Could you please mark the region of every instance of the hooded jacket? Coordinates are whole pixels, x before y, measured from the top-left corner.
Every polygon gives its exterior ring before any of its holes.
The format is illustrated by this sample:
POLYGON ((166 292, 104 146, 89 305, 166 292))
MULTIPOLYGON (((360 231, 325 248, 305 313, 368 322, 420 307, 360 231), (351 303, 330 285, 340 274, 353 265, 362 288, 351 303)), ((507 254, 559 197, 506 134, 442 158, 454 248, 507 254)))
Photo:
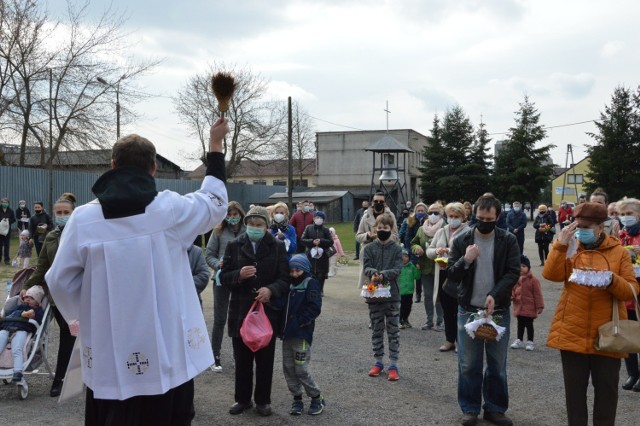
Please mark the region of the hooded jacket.
POLYGON ((513 310, 515 316, 519 316, 537 319, 538 311, 544 308, 544 301, 539 280, 529 271, 526 275, 521 275, 518 281, 512 291, 513 310))
POLYGON ((402 256, 402 250, 401 246, 393 241, 390 241, 384 244, 380 241, 376 239, 374 242, 366 246, 362 253, 363 273, 370 281, 374 273, 382 274, 390 284, 390 289, 391 297, 388 299, 375 299, 373 298, 367 299, 367 303, 376 303, 392 301, 400 301, 400 296, 398 280, 403 265, 402 256))
POLYGON ((600 255, 586 253, 580 242, 577 253, 571 258, 566 258, 568 246, 556 240, 545 263, 542 274, 548 281, 565 282, 551 326, 546 345, 552 348, 585 354, 594 354, 616 358, 626 358, 625 354, 598 352, 593 345, 598 335, 598 327, 612 320, 613 297, 617 299, 619 319, 627 319, 624 301, 633 297, 630 285, 638 292, 638 287, 628 251, 621 246, 617 238, 606 235, 604 240, 596 250, 600 255), (588 287, 568 280, 574 268, 588 266, 598 269, 608 269, 614 273, 611 284, 605 288, 588 287))
POLYGON ((285 296, 276 300, 277 308, 283 310, 283 317, 279 335, 284 340, 303 339, 311 346, 313 339, 313 335, 315 327, 315 319, 321 314, 322 298, 319 283, 311 274, 305 273, 301 282, 297 284, 290 284, 289 291, 285 296))
POLYGON ((207 330, 191 273, 187 252, 197 235, 208 232, 227 215, 224 157, 222 153, 209 153, 206 175, 199 190, 184 196, 171 191, 156 192, 155 181, 148 171, 132 167, 122 167, 108 171, 99 178, 93 188, 97 199, 75 209, 64 229, 54 262, 45 277, 58 309, 67 321, 80 320, 82 379, 98 399, 124 400, 138 395, 159 395, 185 383, 214 363, 207 330))

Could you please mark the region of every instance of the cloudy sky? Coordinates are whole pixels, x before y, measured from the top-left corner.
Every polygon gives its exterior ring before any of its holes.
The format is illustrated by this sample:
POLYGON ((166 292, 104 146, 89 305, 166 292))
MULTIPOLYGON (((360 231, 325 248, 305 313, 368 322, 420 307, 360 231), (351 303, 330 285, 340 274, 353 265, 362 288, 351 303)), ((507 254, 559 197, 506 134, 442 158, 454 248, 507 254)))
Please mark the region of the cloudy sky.
MULTIPOLYGON (((137 132, 154 140, 160 153, 188 170, 198 165, 185 156, 199 147, 174 114, 171 99, 192 75, 203 72, 214 60, 246 66, 270 80, 270 94, 275 100, 293 96, 314 118, 315 131, 350 130, 344 126, 360 129, 385 129, 385 101, 390 101, 390 128, 410 128, 427 135, 435 112, 440 114, 459 103, 476 126, 483 119, 495 142, 514 124, 514 112, 527 93, 541 111, 541 123, 549 127, 597 119, 617 84, 635 88, 640 84, 640 33, 637 29, 640 2, 629 0, 602 1, 512 0, 283 0, 273 1, 251 0, 217 1, 206 0, 152 1, 112 0, 113 7, 127 15, 126 29, 131 31, 131 54, 164 59, 155 72, 139 81, 144 91, 159 96, 134 107, 144 118, 124 128, 122 133, 137 132)), ((557 164, 564 165, 567 144, 573 144, 576 163, 585 156, 585 145, 593 142, 584 132, 595 130, 592 123, 549 129, 546 142, 557 145, 551 155, 557 164)), ((64 10, 63 0, 49 0, 49 11, 54 15, 64 10)), ((90 16, 99 16, 106 2, 93 2, 90 16)))

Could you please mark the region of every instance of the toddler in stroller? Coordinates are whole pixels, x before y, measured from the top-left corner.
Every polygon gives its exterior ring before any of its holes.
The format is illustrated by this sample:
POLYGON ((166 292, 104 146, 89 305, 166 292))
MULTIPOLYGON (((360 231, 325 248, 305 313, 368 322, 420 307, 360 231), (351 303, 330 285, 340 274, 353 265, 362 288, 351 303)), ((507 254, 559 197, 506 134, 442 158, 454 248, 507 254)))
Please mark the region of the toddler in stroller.
MULTIPOLYGON (((24 360, 23 349, 29 333, 33 333, 42 322, 44 314, 41 304, 45 294, 42 286, 34 286, 29 289, 23 299, 23 303, 17 304, 8 302, 5 307, 5 317, 0 323, 0 352, 6 348, 10 336, 13 332, 13 337, 11 340, 11 350, 13 358, 13 373, 12 382, 18 382, 22 381, 22 373, 24 360)), ((14 298, 19 298, 19 296, 14 296, 14 298)))

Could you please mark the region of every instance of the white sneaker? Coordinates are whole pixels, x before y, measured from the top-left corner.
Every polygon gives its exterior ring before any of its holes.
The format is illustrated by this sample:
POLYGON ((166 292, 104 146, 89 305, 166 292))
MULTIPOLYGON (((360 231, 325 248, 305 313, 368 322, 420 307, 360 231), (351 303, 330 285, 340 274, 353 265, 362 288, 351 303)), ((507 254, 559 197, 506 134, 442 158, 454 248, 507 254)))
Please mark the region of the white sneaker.
POLYGON ((523 342, 519 339, 516 339, 512 344, 510 347, 513 349, 520 349, 524 347, 524 346, 523 342))
POLYGON ((528 351, 533 351, 534 349, 534 343, 531 341, 527 341, 525 346, 525 350, 528 351))
POLYGON ((215 365, 210 366, 210 370, 213 372, 217 373, 221 373, 222 371, 222 367, 223 366, 214 364, 215 365))

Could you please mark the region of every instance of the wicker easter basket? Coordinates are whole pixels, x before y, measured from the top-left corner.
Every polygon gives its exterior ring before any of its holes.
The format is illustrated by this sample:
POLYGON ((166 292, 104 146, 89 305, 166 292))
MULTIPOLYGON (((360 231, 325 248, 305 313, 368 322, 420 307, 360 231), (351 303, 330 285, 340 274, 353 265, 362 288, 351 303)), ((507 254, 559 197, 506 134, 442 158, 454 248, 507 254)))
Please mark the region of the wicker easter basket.
POLYGON ((498 334, 497 330, 493 327, 487 324, 482 324, 475 332, 475 337, 483 339, 489 341, 496 340, 496 338, 498 334))
POLYGON ((569 278, 570 281, 580 285, 595 287, 606 287, 611 283, 613 274, 610 270, 610 265, 608 260, 601 252, 593 250, 586 250, 577 254, 574 260, 574 265, 573 270, 569 278), (607 269, 594 268, 593 263, 594 255, 598 255, 604 259, 607 265, 607 269))

